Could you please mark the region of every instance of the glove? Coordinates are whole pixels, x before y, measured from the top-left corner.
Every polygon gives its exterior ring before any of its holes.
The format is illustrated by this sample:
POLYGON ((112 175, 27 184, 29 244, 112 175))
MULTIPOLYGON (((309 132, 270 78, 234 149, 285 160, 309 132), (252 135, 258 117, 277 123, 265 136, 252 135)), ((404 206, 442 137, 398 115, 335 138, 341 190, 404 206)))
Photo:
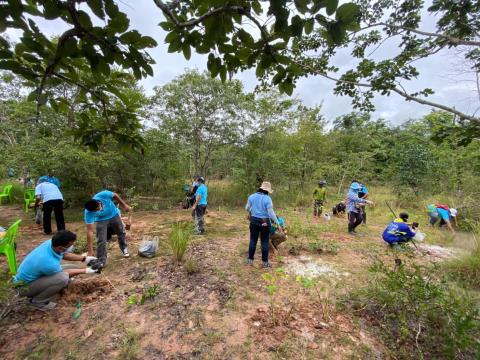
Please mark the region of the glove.
POLYGON ((100 269, 92 269, 91 267, 87 267, 85 270, 86 275, 87 274, 90 274, 99 273, 100 269))
POLYGON ((412 228, 415 229, 419 227, 419 223, 417 222, 413 222, 412 224, 412 228))
POLYGON ((85 260, 83 262, 88 265, 93 261, 98 259, 97 258, 93 256, 85 256, 85 260))

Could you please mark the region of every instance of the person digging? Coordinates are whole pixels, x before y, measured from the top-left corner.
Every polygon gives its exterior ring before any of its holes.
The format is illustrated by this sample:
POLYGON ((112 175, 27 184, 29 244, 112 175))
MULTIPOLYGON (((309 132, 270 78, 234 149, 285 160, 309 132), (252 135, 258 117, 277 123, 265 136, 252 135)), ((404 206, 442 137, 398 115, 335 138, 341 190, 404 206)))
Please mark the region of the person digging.
POLYGON ((109 226, 115 235, 117 235, 119 246, 123 256, 128 259, 129 255, 128 246, 126 239, 126 234, 124 225, 120 216, 120 213, 114 202, 118 202, 123 209, 127 212, 131 212, 131 208, 118 194, 105 190, 98 193, 90 200, 85 203, 85 207, 84 216, 87 229, 87 249, 89 255, 93 255, 93 241, 94 223, 96 226, 97 248, 97 259, 92 267, 96 269, 101 269, 105 266, 107 258, 107 235, 109 226))
POLYGON ((408 242, 412 240, 416 234, 416 229, 419 227, 417 222, 412 223, 412 229, 408 224, 408 220, 409 216, 407 212, 403 212, 399 214, 399 218, 396 219, 388 225, 384 231, 382 236, 384 241, 385 241, 392 247, 399 244, 408 242))
POLYGON ((277 224, 272 224, 270 231, 269 244, 269 251, 272 252, 276 252, 280 251, 278 249, 279 245, 287 240, 287 236, 286 225, 285 219, 281 217, 277 217, 280 227, 280 231, 279 228, 275 225, 277 224))
POLYGON ((56 303, 49 300, 68 285, 71 278, 81 274, 90 274, 97 273, 99 269, 71 264, 62 264, 62 260, 77 262, 81 262, 87 264, 97 259, 95 257, 84 254, 80 255, 72 253, 76 239, 76 234, 67 230, 60 230, 52 238, 44 242, 29 253, 21 263, 17 273, 12 280, 15 288, 18 290, 20 296, 28 298, 30 305, 40 310, 50 310, 56 307, 56 303))
POLYGON ((205 222, 204 218, 208 204, 207 199, 208 193, 208 189, 205 183, 205 178, 200 175, 197 179, 199 185, 195 193, 195 202, 192 207, 192 217, 194 222, 195 230, 195 234, 200 235, 204 234, 205 230, 205 222))

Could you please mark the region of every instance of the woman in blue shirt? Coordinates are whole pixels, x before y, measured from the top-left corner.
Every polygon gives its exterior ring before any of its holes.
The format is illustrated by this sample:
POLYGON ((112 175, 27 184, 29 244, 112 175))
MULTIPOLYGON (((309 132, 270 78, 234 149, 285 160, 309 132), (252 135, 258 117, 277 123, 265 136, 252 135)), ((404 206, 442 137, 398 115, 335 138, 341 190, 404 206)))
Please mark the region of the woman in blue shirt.
POLYGON ((283 232, 283 229, 279 222, 275 213, 273 210, 273 204, 270 195, 273 191, 270 182, 263 182, 257 192, 249 196, 246 207, 246 209, 249 213, 250 225, 250 236, 249 255, 246 264, 253 265, 255 251, 259 235, 261 240, 261 245, 263 268, 271 268, 271 265, 268 260, 269 250, 269 240, 271 224, 272 220, 275 223, 279 232, 283 232))

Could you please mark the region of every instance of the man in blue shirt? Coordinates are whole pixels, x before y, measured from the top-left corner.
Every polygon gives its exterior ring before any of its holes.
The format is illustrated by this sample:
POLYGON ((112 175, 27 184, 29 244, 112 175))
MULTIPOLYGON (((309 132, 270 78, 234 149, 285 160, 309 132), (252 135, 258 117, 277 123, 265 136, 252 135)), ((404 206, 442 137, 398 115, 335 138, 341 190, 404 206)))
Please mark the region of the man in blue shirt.
POLYGON ((51 216, 52 210, 54 211, 57 228, 57 232, 65 229, 65 223, 63 211, 63 196, 59 189, 55 184, 48 182, 44 179, 40 178, 35 189, 35 207, 38 207, 40 202, 42 202, 43 212, 43 228, 45 234, 52 234, 51 223, 51 216))
POLYGON ((261 240, 261 247, 263 268, 271 268, 271 265, 268 260, 269 258, 269 240, 272 220, 276 225, 278 232, 283 232, 283 229, 273 209, 273 204, 270 195, 273 191, 270 182, 263 182, 257 192, 249 196, 245 209, 249 212, 250 228, 250 234, 249 255, 246 264, 253 265, 255 251, 259 235, 261 240))
MULTIPOLYGON (((361 188, 358 194, 359 197, 363 199, 367 199, 369 195, 369 192, 365 185, 366 184, 360 184, 361 186, 361 188)), ((367 218, 366 210, 365 207, 363 207, 361 208, 362 212, 362 220, 363 224, 366 224, 367 218)))
POLYGON ((356 234, 355 230, 357 226, 361 224, 363 220, 362 211, 361 207, 367 204, 373 204, 373 202, 359 197, 358 194, 363 187, 357 182, 353 182, 347 195, 346 204, 348 215, 349 222, 348 223, 348 232, 351 234, 356 234))
POLYGON ((57 305, 49 299, 69 284, 69 278, 81 274, 87 274, 99 272, 89 267, 83 267, 72 264, 66 265, 61 265, 62 260, 82 262, 86 264, 97 258, 91 256, 74 254, 72 253, 76 235, 69 231, 63 230, 56 233, 53 238, 44 242, 39 246, 30 252, 23 260, 13 281, 14 285, 18 288, 20 295, 30 299, 30 304, 35 307, 42 310, 51 310, 57 305))
POLYGON ((440 218, 439 226, 447 225, 447 227, 451 232, 455 232, 452 225, 452 218, 456 222, 456 217, 458 212, 456 209, 450 208, 446 205, 438 204, 432 204, 427 206, 427 211, 430 217, 430 223, 433 227, 440 218))
POLYGON ((208 203, 207 201, 208 193, 208 189, 205 183, 205 178, 200 175, 197 179, 198 186, 195 193, 195 202, 192 207, 192 217, 194 221, 195 227, 195 234, 203 234, 205 231, 204 227, 205 223, 204 221, 204 217, 208 203))
MULTIPOLYGON (((409 216, 406 212, 402 212, 397 219, 390 223, 384 231, 382 236, 384 240, 390 245, 402 243, 410 241, 415 235, 415 231, 412 231, 407 223, 409 216)), ((413 229, 415 230, 418 225, 417 223, 414 223, 413 229)))
POLYGON ((119 247, 124 257, 129 257, 128 246, 126 239, 126 235, 125 228, 121 219, 119 211, 114 202, 119 203, 122 208, 127 212, 131 211, 131 207, 117 194, 107 190, 103 190, 95 195, 93 198, 85 203, 84 219, 87 226, 87 247, 89 255, 93 255, 93 240, 94 224, 96 224, 97 246, 97 256, 98 260, 93 267, 101 269, 105 266, 107 258, 107 234, 109 226, 112 229, 113 233, 117 235, 119 247))

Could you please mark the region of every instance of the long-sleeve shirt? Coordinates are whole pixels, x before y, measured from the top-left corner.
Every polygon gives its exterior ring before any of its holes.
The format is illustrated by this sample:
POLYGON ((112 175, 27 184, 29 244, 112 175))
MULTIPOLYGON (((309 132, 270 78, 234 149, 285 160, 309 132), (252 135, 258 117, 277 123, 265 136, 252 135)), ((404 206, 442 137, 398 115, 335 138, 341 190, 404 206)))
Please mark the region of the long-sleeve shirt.
POLYGON ((413 238, 416 234, 410 228, 407 223, 406 223, 401 219, 396 219, 387 226, 383 233, 383 238, 386 242, 390 243, 394 243, 406 238, 409 239, 413 238))
POLYGON ((349 191, 347 195, 347 199, 346 205, 348 213, 349 212, 353 212, 358 213, 360 209, 356 206, 359 204, 363 204, 367 202, 365 199, 359 198, 358 193, 353 191, 349 191))

